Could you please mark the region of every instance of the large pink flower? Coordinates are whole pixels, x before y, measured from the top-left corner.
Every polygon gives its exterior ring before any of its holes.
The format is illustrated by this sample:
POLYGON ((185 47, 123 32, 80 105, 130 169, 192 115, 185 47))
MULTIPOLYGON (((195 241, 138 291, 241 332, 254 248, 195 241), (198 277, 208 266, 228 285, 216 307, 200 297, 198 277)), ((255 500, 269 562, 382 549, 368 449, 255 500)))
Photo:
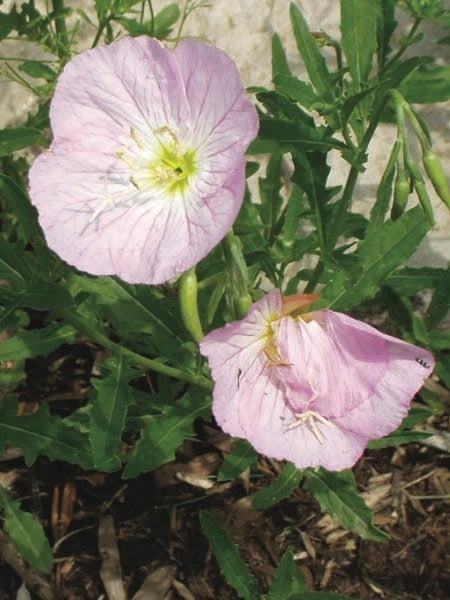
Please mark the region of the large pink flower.
POLYGON ((434 360, 428 351, 379 332, 369 325, 342 314, 327 310, 306 313, 311 297, 294 296, 283 299, 275 289, 254 305, 242 321, 231 323, 208 334, 200 344, 201 351, 208 359, 215 385, 213 403, 213 412, 218 424, 229 434, 249 440, 258 451, 274 458, 291 460, 299 468, 322 466, 330 470, 340 470, 352 466, 361 455, 369 440, 383 437, 398 427, 408 412, 411 400, 433 368, 434 360))
POLYGON ((40 155, 30 171, 31 199, 38 209, 40 222, 50 247, 69 263, 92 274, 115 274, 129 282, 159 284, 186 270, 203 258, 224 236, 236 217, 243 200, 245 181, 244 152, 257 133, 257 113, 247 99, 233 61, 217 48, 195 41, 183 41, 172 52, 150 37, 128 38, 85 52, 70 61, 60 76, 51 106, 50 116, 54 139, 49 151, 40 155))

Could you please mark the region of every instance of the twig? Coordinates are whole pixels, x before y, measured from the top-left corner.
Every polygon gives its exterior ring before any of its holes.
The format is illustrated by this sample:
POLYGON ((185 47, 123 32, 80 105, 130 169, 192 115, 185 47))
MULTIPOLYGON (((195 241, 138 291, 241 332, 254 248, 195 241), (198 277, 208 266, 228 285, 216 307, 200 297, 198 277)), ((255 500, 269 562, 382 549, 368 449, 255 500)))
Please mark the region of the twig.
POLYGON ((109 600, 126 600, 126 595, 122 576, 122 572, 113 517, 111 515, 101 516, 99 525, 98 538, 99 551, 102 561, 100 572, 100 576, 109 600))

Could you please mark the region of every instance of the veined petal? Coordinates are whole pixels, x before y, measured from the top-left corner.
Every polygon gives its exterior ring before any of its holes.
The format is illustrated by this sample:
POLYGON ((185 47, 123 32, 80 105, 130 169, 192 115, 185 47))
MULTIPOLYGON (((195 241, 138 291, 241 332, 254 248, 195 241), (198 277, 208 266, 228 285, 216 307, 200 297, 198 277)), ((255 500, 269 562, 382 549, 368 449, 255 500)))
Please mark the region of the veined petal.
POLYGON ((424 349, 380 332, 367 324, 342 314, 331 311, 320 311, 320 318, 330 337, 334 342, 338 353, 336 358, 342 366, 342 372, 358 381, 371 381, 371 386, 364 388, 359 402, 353 402, 348 411, 336 418, 335 422, 371 439, 383 437, 398 427, 407 414, 413 397, 433 370, 435 362, 433 356, 424 349), (382 373, 380 363, 385 363, 386 367, 382 373), (378 381, 373 374, 379 375, 378 381))
POLYGON ((139 38, 124 38, 106 47, 94 49, 81 54, 69 62, 59 79, 51 107, 51 121, 54 137, 51 149, 36 160, 30 171, 30 195, 39 212, 39 219, 50 247, 69 263, 92 274, 117 275, 131 283, 162 283, 188 269, 201 260, 226 234, 241 208, 245 187, 245 149, 256 134, 257 118, 255 109, 248 101, 233 62, 219 49, 197 42, 184 42, 174 51, 169 51, 158 41, 144 36, 139 38))
POLYGON ((219 425, 227 432, 235 436, 246 437, 253 426, 253 414, 259 411, 261 418, 269 423, 271 416, 258 408, 262 398, 277 395, 279 392, 274 370, 270 368, 268 359, 264 352, 267 341, 267 335, 270 319, 281 310, 281 294, 275 290, 252 306, 247 316, 242 320, 228 324, 208 334, 200 344, 200 352, 207 357, 215 384, 213 402, 213 413, 219 425))

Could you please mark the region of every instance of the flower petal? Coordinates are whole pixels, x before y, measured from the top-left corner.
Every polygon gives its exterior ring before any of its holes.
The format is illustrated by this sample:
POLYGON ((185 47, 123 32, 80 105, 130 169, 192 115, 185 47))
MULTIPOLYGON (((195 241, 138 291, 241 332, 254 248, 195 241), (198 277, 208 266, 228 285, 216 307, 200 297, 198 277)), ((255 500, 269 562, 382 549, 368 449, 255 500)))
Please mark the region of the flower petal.
MULTIPOLYGON (((208 334, 200 344, 200 352, 207 357, 215 384, 213 400, 213 413, 219 425, 227 432, 234 436, 247 437, 249 430, 253 429, 253 413, 258 410, 260 398, 266 395, 270 396, 279 394, 277 383, 274 378, 274 370, 268 367, 269 362, 264 353, 268 323, 269 319, 281 310, 281 294, 275 290, 252 306, 248 314, 243 320, 231 323, 208 334)), ((261 418, 270 422, 270 415, 263 411, 261 418)))

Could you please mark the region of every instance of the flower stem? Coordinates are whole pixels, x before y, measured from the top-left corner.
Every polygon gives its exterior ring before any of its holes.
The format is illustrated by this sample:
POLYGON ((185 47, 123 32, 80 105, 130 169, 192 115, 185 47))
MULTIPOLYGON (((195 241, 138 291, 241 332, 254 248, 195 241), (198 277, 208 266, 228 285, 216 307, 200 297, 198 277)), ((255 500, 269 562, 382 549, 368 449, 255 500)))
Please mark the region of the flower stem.
POLYGON ((108 350, 113 354, 119 356, 126 356, 132 359, 137 363, 151 370, 167 376, 191 383, 207 390, 213 390, 213 382, 201 375, 187 372, 177 368, 167 365, 134 352, 111 340, 106 336, 95 330, 88 325, 75 313, 68 310, 60 311, 65 319, 81 332, 85 334, 95 342, 108 350))
MULTIPOLYGON (((64 14, 55 18, 55 25, 57 37, 57 52, 60 59, 64 62, 66 61, 69 55, 69 47, 68 34, 66 26, 64 14)), ((64 10, 64 0, 52 0, 53 12, 64 10)))

